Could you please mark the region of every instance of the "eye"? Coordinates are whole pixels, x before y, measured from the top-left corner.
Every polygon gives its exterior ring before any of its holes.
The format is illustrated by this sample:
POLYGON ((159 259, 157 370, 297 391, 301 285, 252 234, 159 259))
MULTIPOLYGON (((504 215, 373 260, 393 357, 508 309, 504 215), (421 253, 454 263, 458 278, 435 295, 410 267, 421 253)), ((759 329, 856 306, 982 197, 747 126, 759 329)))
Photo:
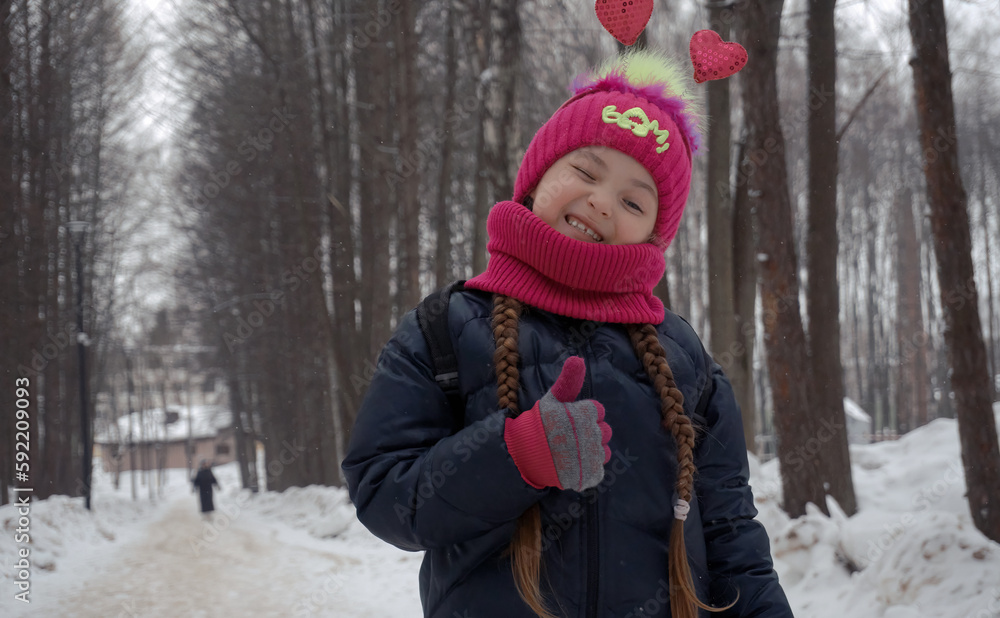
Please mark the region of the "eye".
POLYGON ((642 213, 643 211, 642 207, 638 204, 632 201, 628 200, 623 200, 627 207, 634 210, 639 213, 642 213))
POLYGON ((584 175, 587 179, 591 180, 595 180, 595 177, 591 174, 585 169, 574 165, 573 167, 579 172, 584 175))

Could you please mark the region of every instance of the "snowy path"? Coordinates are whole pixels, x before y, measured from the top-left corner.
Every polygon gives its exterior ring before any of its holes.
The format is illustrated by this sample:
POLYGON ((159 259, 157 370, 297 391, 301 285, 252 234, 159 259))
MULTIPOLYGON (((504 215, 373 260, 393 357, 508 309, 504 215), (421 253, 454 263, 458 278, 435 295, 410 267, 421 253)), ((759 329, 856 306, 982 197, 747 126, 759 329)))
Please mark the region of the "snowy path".
POLYGON ((83 557, 75 564, 67 560, 62 566, 71 572, 62 575, 58 591, 39 580, 28 616, 205 616, 262 615, 335 615, 328 603, 344 588, 340 574, 355 567, 358 559, 321 549, 314 538, 312 548, 276 525, 236 504, 223 502, 211 522, 204 522, 196 511, 194 497, 175 497, 160 509, 157 518, 114 551, 90 561, 83 557), (77 581, 66 582, 68 575, 77 581))

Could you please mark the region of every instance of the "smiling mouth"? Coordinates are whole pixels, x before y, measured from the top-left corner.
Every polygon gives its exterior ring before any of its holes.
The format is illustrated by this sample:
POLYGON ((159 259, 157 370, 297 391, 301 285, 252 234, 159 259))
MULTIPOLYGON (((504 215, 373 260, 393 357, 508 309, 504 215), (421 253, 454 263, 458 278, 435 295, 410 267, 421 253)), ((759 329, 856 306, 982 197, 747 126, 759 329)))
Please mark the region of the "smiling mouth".
POLYGON ((594 241, 599 243, 603 241, 603 237, 595 231, 588 227, 576 218, 567 215, 566 219, 567 223, 591 237, 594 241))

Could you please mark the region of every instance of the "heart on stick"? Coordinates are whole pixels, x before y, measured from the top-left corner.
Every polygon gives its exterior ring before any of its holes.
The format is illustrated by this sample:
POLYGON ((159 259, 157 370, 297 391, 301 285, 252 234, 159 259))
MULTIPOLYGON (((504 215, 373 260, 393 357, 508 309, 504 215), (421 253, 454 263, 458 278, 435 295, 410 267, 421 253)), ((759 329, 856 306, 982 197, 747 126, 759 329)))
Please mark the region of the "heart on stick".
POLYGON ((653 0, 596 0, 595 10, 602 25, 616 39, 624 45, 629 46, 634 44, 650 19, 653 8, 653 0))
POLYGON ((690 42, 690 54, 694 68, 694 78, 697 83, 713 80, 723 79, 733 75, 745 67, 748 60, 747 51, 739 43, 724 42, 719 34, 711 30, 700 30, 693 35, 690 42))

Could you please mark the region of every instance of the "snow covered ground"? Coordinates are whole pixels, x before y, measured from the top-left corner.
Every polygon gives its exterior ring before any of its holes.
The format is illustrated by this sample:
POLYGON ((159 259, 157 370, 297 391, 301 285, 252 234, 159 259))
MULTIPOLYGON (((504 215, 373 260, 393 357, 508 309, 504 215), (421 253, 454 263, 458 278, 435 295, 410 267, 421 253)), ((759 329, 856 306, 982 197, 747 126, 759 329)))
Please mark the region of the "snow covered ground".
MULTIPOLYGON (((139 501, 133 503, 127 473, 116 492, 106 474, 96 474, 92 513, 86 513, 79 498, 58 497, 31 504, 31 604, 17 602, 14 578, 16 511, 11 505, 0 508, 0 557, 0 616, 211 616, 256 615, 418 618, 421 614, 417 585, 420 555, 399 551, 371 536, 357 520, 344 490, 312 487, 255 495, 239 491, 234 465, 215 468, 223 488, 212 520, 202 521, 183 470, 170 470, 162 495, 151 505, 148 488, 140 486, 139 501)), ((1000 617, 1000 547, 973 528, 965 499, 956 422, 939 419, 897 441, 851 447, 860 510, 854 517, 825 517, 817 511, 792 521, 779 509, 780 485, 776 462, 751 465, 760 518, 770 533, 776 566, 796 614, 799 618, 979 618, 1000 617)))

